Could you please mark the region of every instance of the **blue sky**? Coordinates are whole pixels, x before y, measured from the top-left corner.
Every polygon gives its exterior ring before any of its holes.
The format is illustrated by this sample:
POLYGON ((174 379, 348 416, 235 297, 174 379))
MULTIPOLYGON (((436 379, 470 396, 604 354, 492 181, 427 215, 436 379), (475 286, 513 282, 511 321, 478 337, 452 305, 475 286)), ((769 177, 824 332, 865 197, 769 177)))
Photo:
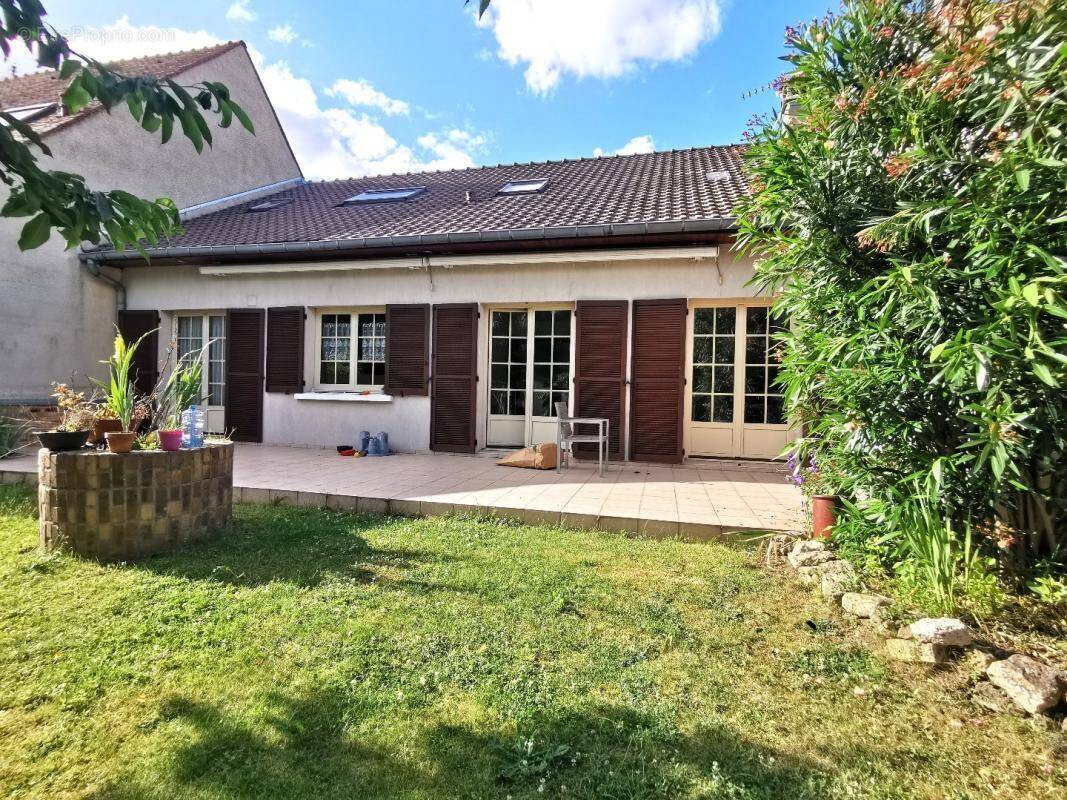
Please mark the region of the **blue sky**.
POLYGON ((214 0, 138 0, 49 0, 50 21, 93 55, 113 58, 201 46, 238 37, 248 43, 307 175, 318 178, 585 156, 624 150, 669 149, 739 141, 747 118, 776 104, 772 91, 746 99, 742 95, 767 83, 782 71, 783 29, 788 24, 825 13, 828 0, 495 0, 494 9, 480 25, 460 0, 214 0))

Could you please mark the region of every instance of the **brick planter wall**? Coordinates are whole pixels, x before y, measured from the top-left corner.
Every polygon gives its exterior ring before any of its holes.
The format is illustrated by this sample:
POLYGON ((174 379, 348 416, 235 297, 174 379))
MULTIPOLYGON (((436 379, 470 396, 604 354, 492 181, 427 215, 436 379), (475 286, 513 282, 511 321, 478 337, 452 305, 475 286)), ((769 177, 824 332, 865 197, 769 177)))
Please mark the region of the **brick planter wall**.
POLYGON ((141 451, 121 455, 95 451, 57 452, 41 449, 38 458, 38 491, 41 546, 47 550, 60 550, 108 561, 117 561, 175 549, 187 542, 203 538, 227 523, 232 513, 233 487, 233 444, 217 443, 198 449, 173 452, 141 451))

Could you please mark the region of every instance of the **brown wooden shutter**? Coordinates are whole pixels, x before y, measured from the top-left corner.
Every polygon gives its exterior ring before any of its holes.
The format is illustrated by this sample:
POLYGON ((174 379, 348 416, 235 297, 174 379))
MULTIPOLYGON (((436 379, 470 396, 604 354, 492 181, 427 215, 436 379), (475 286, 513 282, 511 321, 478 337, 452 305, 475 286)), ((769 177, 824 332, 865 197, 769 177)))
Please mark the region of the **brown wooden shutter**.
POLYGON ((686 299, 634 301, 633 306, 633 334, 631 412, 631 455, 634 460, 671 463, 681 463, 683 456, 683 419, 685 376, 685 340, 687 305, 686 299))
POLYGON ((146 395, 152 392, 158 379, 159 369, 158 342, 158 328, 161 320, 157 311, 137 311, 123 310, 118 312, 118 328, 127 344, 132 344, 146 334, 134 355, 133 362, 134 385, 137 392, 146 395))
POLYGON ((433 306, 433 364, 431 382, 431 450, 446 452, 474 453, 476 447, 476 432, 477 345, 478 311, 477 304, 442 304, 433 306))
POLYGON ((430 305, 426 304, 398 304, 386 306, 386 375, 384 391, 388 394, 399 396, 427 396, 429 392, 429 364, 430 305))
POLYGON ((303 307, 275 307, 267 309, 266 380, 265 390, 269 392, 290 393, 302 391, 304 387, 304 347, 305 313, 303 307))
MULTIPOLYGON (((624 301, 579 301, 576 306, 576 348, 574 382, 575 399, 574 416, 606 418, 610 420, 609 454, 622 458, 625 435, 623 426, 626 389, 627 327, 628 302, 624 301)), ((596 447, 589 445, 577 445, 575 455, 596 457, 596 447)))
POLYGON ((262 442, 263 414, 264 343, 264 309, 232 309, 227 312, 226 349, 226 380, 225 427, 235 441, 262 442))

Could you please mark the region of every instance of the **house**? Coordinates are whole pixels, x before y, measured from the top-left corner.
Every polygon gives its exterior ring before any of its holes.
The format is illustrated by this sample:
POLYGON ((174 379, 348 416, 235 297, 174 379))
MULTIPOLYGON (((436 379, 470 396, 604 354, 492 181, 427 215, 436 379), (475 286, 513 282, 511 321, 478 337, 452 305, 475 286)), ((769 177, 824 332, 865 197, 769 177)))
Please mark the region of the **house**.
MULTIPOLYGON (((38 154, 42 167, 82 174, 93 189, 124 189, 144 197, 168 196, 178 204, 184 218, 300 183, 302 174, 242 41, 202 49, 134 59, 111 64, 120 74, 152 74, 190 84, 207 79, 224 83, 255 122, 255 137, 238 125, 214 131, 214 145, 198 155, 190 142, 179 135, 163 146, 158 136, 145 132, 123 107, 109 115, 97 102, 73 115, 64 112, 59 99, 66 84, 53 70, 0 80, 0 107, 26 121, 40 134, 53 153, 52 159, 38 154)), ((16 245, 24 219, 0 218, 0 250, 4 255, 0 271, 0 406, 29 406, 49 404, 53 381, 66 381, 74 372, 76 384, 85 385, 86 376, 100 373, 99 361, 111 352, 117 310, 126 303, 117 270, 90 271, 79 260, 77 251, 65 251, 58 234, 37 250, 21 253, 16 245)))
MULTIPOLYGON (((225 340, 210 362, 210 426, 244 441, 330 446, 355 442, 360 430, 387 431, 394 449, 465 452, 554 440, 556 402, 568 402, 572 415, 610 419, 612 457, 672 463, 686 456, 773 457, 792 435, 785 422, 773 336, 780 325, 752 285, 753 261, 734 250, 733 204, 745 189, 739 145, 666 152, 307 183, 191 219, 183 237, 151 250, 148 264, 138 253, 101 250, 83 256, 89 266, 120 268, 127 301, 126 323, 132 335, 148 328, 158 316, 186 353, 199 349, 210 336, 225 340)), ((153 372, 164 345, 162 339, 140 365, 153 372)))

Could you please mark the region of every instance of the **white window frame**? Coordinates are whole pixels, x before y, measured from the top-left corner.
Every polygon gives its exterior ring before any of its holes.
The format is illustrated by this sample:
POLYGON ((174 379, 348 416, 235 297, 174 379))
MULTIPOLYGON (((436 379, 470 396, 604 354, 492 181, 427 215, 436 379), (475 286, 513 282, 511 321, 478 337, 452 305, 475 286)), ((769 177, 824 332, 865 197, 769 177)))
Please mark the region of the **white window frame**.
MULTIPOLYGON (((332 307, 316 309, 314 316, 314 373, 312 385, 316 391, 368 391, 376 393, 384 393, 384 370, 382 384, 363 384, 357 383, 358 366, 359 362, 358 353, 358 318, 360 314, 376 314, 384 317, 386 310, 384 306, 332 307), (350 379, 348 383, 340 384, 330 384, 321 382, 323 317, 337 314, 348 314, 353 318, 350 325, 349 341, 350 365, 349 373, 350 379)), ((363 362, 366 363, 379 363, 384 365, 384 362, 363 362)))
POLYGON ((171 312, 172 324, 172 340, 174 344, 175 367, 178 360, 179 318, 201 318, 201 341, 202 397, 206 408, 215 409, 225 409, 225 402, 228 389, 226 382, 226 339, 229 333, 226 327, 227 312, 220 310, 207 311, 198 310, 194 311, 177 311, 171 312), (221 381, 223 404, 213 405, 209 403, 211 382, 210 377, 211 360, 210 355, 210 347, 206 346, 214 338, 220 338, 222 342, 222 377, 221 381), (222 337, 211 337, 211 317, 222 317, 224 332, 222 337))

